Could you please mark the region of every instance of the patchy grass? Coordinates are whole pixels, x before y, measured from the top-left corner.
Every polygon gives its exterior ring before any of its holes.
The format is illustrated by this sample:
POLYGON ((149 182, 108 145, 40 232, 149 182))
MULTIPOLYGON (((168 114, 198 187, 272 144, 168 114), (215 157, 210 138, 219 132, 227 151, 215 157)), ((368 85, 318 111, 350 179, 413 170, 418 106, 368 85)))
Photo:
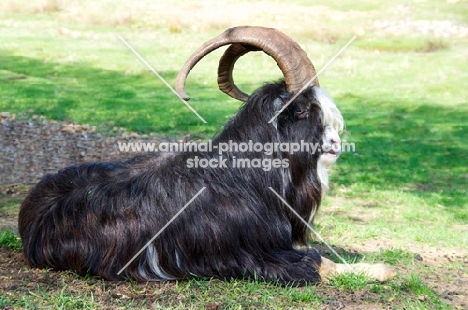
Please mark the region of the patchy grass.
POLYGON ((4 195, 0 195, 0 212, 4 215, 10 216, 17 215, 18 210, 18 206, 20 205, 22 201, 22 197, 20 198, 7 198, 1 197, 4 195))
POLYGON ((416 254, 412 253, 399 249, 382 249, 377 253, 372 253, 367 256, 367 258, 375 262, 379 262, 386 263, 391 265, 395 265, 399 264, 408 265, 413 264, 415 259, 422 259, 416 254))
POLYGON ((3 296, 0 301, 4 307, 38 308, 55 307, 89 309, 97 307, 111 308, 122 307, 129 309, 169 308, 174 309, 281 309, 289 308, 300 309, 317 309, 324 306, 332 306, 345 303, 349 307, 358 306, 362 303, 370 303, 376 307, 392 306, 396 308, 410 306, 431 309, 449 309, 416 275, 400 276, 388 283, 369 282, 363 275, 351 275, 335 277, 331 283, 299 288, 283 287, 256 281, 191 280, 187 281, 138 283, 134 282, 111 282, 92 277, 80 277, 68 272, 58 272, 51 270, 28 270, 17 264, 22 277, 16 278, 17 284, 3 296))
POLYGON ((419 275, 411 274, 410 273, 409 277, 402 282, 393 284, 393 289, 400 291, 407 291, 413 294, 417 297, 417 300, 408 301, 408 300, 403 303, 402 309, 416 309, 427 308, 448 309, 447 305, 444 305, 439 299, 436 293, 430 288, 424 282, 419 275), (426 301, 426 303, 423 302, 426 301))

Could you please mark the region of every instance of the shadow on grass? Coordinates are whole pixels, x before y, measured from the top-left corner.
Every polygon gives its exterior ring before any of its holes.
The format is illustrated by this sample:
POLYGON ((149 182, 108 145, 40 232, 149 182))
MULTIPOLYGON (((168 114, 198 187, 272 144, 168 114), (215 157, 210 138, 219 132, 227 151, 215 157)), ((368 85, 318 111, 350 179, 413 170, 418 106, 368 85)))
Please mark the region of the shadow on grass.
POLYGON ((404 98, 400 99, 378 98, 360 98, 350 94, 336 100, 344 103, 341 107, 349 129, 348 142, 355 142, 355 152, 344 153, 337 166, 333 179, 336 183, 348 186, 355 184, 371 184, 374 189, 399 189, 410 192, 444 206, 460 220, 468 222, 467 208, 468 204, 467 186, 468 180, 468 146, 466 142, 468 135, 468 128, 466 121, 468 110, 464 105, 456 107, 424 99, 404 98))
MULTIPOLYGON (((349 264, 360 262, 366 255, 365 253, 361 253, 356 251, 350 251, 338 246, 333 245, 333 249, 349 264)), ((313 240, 308 243, 309 247, 316 249, 320 254, 320 255, 329 259, 337 263, 343 263, 340 258, 335 255, 328 247, 327 245, 321 242, 313 240)))
MULTIPOLYGON (((128 74, 124 72, 98 69, 83 63, 66 64, 49 62, 18 56, 0 54, 1 71, 0 98, 0 110, 17 113, 26 111, 31 114, 39 114, 60 121, 66 120, 84 124, 97 125, 100 129, 117 126, 141 133, 157 132, 162 135, 175 135, 190 132, 211 137, 226 120, 230 116, 237 110, 239 104, 226 104, 227 98, 215 89, 207 91, 207 86, 192 80, 187 81, 187 90, 193 97, 190 103, 202 116, 207 121, 206 125, 182 103, 160 80, 149 71, 142 74, 128 74)), ((177 72, 159 72, 172 86, 177 72)))

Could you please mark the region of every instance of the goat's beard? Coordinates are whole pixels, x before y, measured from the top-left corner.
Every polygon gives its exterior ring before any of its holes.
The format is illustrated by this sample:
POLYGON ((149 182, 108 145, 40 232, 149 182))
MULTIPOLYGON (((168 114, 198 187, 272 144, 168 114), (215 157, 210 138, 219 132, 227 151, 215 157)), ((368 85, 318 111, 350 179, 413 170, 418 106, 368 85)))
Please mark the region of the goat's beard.
MULTIPOLYGON (((321 193, 322 199, 329 190, 329 174, 328 170, 333 166, 341 153, 340 140, 339 136, 337 132, 334 127, 330 126, 326 126, 323 133, 321 150, 321 154, 317 162, 317 177, 321 184, 321 193)), ((309 222, 312 223, 315 216, 317 210, 313 210, 309 218, 309 222)))

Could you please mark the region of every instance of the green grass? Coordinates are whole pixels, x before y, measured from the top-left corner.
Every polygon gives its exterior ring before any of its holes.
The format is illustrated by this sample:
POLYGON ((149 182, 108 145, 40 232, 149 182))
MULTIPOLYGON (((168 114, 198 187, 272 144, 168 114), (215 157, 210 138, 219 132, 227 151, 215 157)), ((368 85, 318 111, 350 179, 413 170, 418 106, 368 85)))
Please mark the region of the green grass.
POLYGON ((450 309, 441 302, 433 291, 425 285, 418 276, 412 275, 384 284, 369 282, 367 278, 361 275, 343 275, 333 278, 330 283, 322 286, 312 286, 300 288, 282 287, 255 281, 242 281, 236 280, 226 281, 212 280, 208 281, 202 280, 178 281, 172 285, 159 285, 130 283, 118 284, 106 283, 102 280, 86 279, 74 279, 70 281, 69 275, 65 274, 62 281, 55 282, 48 280, 49 286, 39 285, 34 289, 22 294, 19 299, 12 291, 5 296, 0 297, 0 306, 7 307, 38 309, 48 307, 63 309, 77 308, 82 309, 92 309, 100 306, 115 307, 124 307, 128 309, 152 309, 156 308, 173 309, 208 309, 214 307, 225 309, 283 309, 287 308, 302 309, 317 309, 322 305, 333 301, 341 294, 351 293, 356 296, 368 294, 377 294, 377 304, 381 306, 388 305, 402 304, 406 307, 419 307, 425 309, 450 309), (326 298, 321 295, 326 291, 332 296, 326 298), (164 286, 164 294, 155 293, 161 290, 164 286), (120 292, 115 291, 116 287, 120 287, 120 292))
POLYGON ((4 231, 0 230, 0 246, 10 249, 14 251, 20 251, 22 247, 21 241, 19 237, 13 231, 7 230, 4 231))
POLYGON ((373 253, 367 256, 367 258, 372 260, 375 262, 379 262, 388 264, 393 265, 400 264, 409 265, 413 263, 416 258, 416 254, 399 249, 381 249, 379 253, 373 253))
POLYGON ((447 309, 447 306, 440 301, 436 293, 430 288, 426 285, 419 275, 410 274, 408 278, 403 282, 393 285, 394 289, 398 290, 407 291, 417 296, 417 301, 405 301, 403 309, 447 309), (430 302, 423 303, 425 300, 430 302))
POLYGON ((79 295, 74 294, 64 291, 68 288, 64 287, 61 291, 51 294, 47 290, 37 287, 35 291, 30 291, 19 300, 14 300, 6 296, 0 296, 0 306, 4 308, 15 307, 13 308, 32 309, 43 309, 47 308, 62 309, 95 309, 99 307, 99 304, 94 301, 94 297, 92 294, 82 293, 79 295))
POLYGON ((452 47, 452 43, 448 39, 428 37, 429 38, 418 37, 414 38, 406 37, 394 37, 392 38, 370 38, 367 40, 359 40, 355 45, 366 49, 374 51, 399 52, 412 52, 427 53, 448 50, 452 47))
POLYGON ((0 212, 4 212, 7 216, 8 215, 12 216, 17 214, 18 208, 22 201, 22 198, 5 198, 0 193, 0 212))
POLYGON ((335 287, 342 290, 347 290, 354 291, 362 289, 367 286, 370 281, 368 276, 364 274, 348 274, 340 274, 333 276, 330 280, 330 284, 335 287))
MULTIPOLYGON (((2 101, 1 109, 17 113, 25 111, 31 114, 45 115, 51 119, 96 125, 103 129, 116 126, 143 133, 154 131, 165 135, 178 134, 185 132, 212 134, 216 128, 205 129, 199 119, 174 96, 171 91, 152 75, 148 74, 137 74, 127 75, 123 72, 91 68, 88 64, 82 63, 71 65, 51 62, 47 63, 26 57, 6 55, 0 55, 4 71, 10 73, 11 78, 21 75, 28 76, 25 80, 6 79, 1 85, 0 91, 6 100, 2 101)), ((219 114, 226 114, 225 108, 214 99, 205 98, 205 106, 220 106, 219 114)), ((175 76, 175 72, 163 72, 165 78, 172 82, 175 76)), ((204 117, 212 125, 216 115, 204 113, 204 117)), ((196 104, 194 108, 201 109, 196 104)))
POLYGON ((295 288, 285 288, 271 284, 267 284, 253 280, 245 282, 243 281, 233 280, 226 282, 216 280, 206 281, 192 280, 185 282, 177 282, 175 289, 177 293, 186 296, 191 296, 192 305, 195 309, 200 302, 207 303, 214 303, 219 302, 226 309, 242 309, 252 307, 270 307, 274 309, 280 309, 290 304, 317 306, 322 300, 313 287, 308 287, 299 289, 295 288))

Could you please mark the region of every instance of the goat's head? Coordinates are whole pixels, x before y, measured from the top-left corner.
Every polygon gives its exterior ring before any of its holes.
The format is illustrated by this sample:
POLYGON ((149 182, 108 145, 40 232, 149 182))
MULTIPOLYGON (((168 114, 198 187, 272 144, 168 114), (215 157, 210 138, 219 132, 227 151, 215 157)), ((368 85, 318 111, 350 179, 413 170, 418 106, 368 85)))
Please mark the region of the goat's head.
MULTIPOLYGON (((307 120, 322 128, 312 134, 319 135, 318 140, 322 142, 321 154, 319 163, 328 167, 335 162, 340 153, 340 139, 338 133, 342 131, 344 124, 343 118, 330 96, 320 87, 313 64, 300 46, 289 37, 276 29, 260 27, 243 26, 229 29, 204 44, 192 54, 178 74, 176 81, 176 90, 183 99, 190 100, 184 89, 186 77, 199 60, 212 51, 224 45, 230 45, 226 50, 220 60, 218 70, 218 84, 220 89, 231 97, 247 103, 259 104, 259 100, 252 100, 262 88, 250 96, 244 92, 234 83, 233 74, 234 65, 240 57, 252 51, 262 51, 274 58, 284 76, 284 84, 269 91, 268 94, 273 94, 269 101, 272 106, 266 108, 271 115, 251 115, 260 122, 264 118, 272 118, 275 111, 280 111, 291 98, 297 97, 272 124, 280 131, 282 127, 280 122, 289 122, 293 120, 295 129, 293 135, 301 132, 300 126, 303 120, 307 120), (313 110, 319 108, 319 113, 313 110)), ((297 140, 306 137, 298 135, 297 140)), ((285 139, 289 142, 294 141, 294 136, 293 139, 285 139)), ((317 138, 307 140, 316 142, 317 138)), ((251 112, 258 112, 254 108, 251 112)))

